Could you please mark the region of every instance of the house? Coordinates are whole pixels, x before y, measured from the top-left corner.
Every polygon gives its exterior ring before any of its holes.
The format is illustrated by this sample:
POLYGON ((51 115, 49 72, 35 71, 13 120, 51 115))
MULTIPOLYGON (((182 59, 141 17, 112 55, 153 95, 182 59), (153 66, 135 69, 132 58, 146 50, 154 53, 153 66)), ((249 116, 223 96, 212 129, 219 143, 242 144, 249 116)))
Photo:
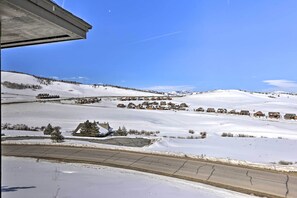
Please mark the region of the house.
POLYGON ((215 113, 215 109, 213 108, 207 108, 207 111, 205 111, 211 113, 209 112, 214 113, 215 113))
POLYGON ((145 109, 145 107, 141 104, 139 104, 135 107, 138 109, 145 109))
POLYGON ((120 101, 121 100, 122 101, 126 101, 128 99, 125 97, 121 97, 120 101))
POLYGON ((204 112, 205 110, 201 107, 200 107, 195 110, 198 112, 204 112))
POLYGON ((89 120, 85 121, 87 122, 82 123, 81 122, 73 132, 73 135, 76 136, 82 136, 93 137, 106 136, 110 134, 113 130, 110 126, 108 122, 98 123, 100 122, 89 122, 89 120), (97 130, 94 130, 94 128, 98 128, 98 132, 97 130), (82 129, 84 126, 84 130, 82 130, 82 129), (86 130, 85 129, 90 129, 88 130, 84 131, 86 130))
POLYGON ((161 105, 166 105, 166 102, 165 101, 161 101, 160 104, 161 105))
POLYGON ((184 108, 188 108, 188 105, 186 103, 182 103, 181 102, 180 107, 184 108))
POLYGON ((117 105, 118 108, 125 108, 127 106, 125 105, 120 103, 120 104, 117 105))
POLYGON ((292 113, 288 113, 284 115, 284 119, 290 120, 291 119, 295 120, 296 116, 297 115, 292 113))
POLYGON ((241 110, 239 114, 242 115, 246 115, 250 116, 250 112, 247 110, 241 110))
POLYGON ((258 110, 255 114, 254 112, 254 116, 257 117, 265 117, 265 114, 263 112, 259 111, 258 110))
POLYGON ((281 117, 279 112, 269 112, 268 115, 269 118, 279 119, 281 117))
POLYGON ((38 99, 49 99, 56 98, 60 98, 60 96, 58 95, 51 95, 47 93, 42 93, 44 94, 39 94, 35 97, 38 99))
POLYGON ((217 113, 227 113, 227 109, 219 108, 217 111, 217 113))
POLYGON ((136 105, 133 103, 129 103, 127 107, 129 109, 136 109, 136 105))
POLYGON ((231 114, 239 114, 235 111, 237 110, 232 110, 227 113, 231 114))

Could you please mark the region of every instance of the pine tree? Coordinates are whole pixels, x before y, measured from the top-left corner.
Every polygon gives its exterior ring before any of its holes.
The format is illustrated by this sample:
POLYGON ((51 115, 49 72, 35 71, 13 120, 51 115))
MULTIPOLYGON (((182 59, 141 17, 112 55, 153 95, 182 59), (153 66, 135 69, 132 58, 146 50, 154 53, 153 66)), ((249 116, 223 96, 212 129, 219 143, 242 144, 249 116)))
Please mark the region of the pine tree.
POLYGON ((54 131, 51 133, 51 140, 54 142, 63 142, 64 141, 64 137, 61 133, 58 127, 55 127, 54 131))
POLYGON ((54 128, 50 125, 52 124, 48 124, 46 128, 44 130, 44 135, 50 135, 54 130, 54 128))

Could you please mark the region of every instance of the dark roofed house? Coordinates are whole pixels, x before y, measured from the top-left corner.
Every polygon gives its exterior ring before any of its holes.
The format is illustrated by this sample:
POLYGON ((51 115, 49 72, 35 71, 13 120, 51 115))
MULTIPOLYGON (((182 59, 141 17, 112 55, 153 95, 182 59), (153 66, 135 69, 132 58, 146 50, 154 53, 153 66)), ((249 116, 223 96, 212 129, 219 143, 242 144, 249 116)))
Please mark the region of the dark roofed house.
POLYGON ((241 110, 239 114, 242 115, 246 115, 250 116, 250 112, 247 110, 241 110))
POLYGON ((237 110, 232 109, 234 110, 232 110, 227 113, 232 114, 239 114, 235 111, 237 110))
POLYGON ((206 112, 208 112, 215 113, 215 109, 213 108, 208 108, 206 112))
POLYGON ((296 116, 297 115, 292 113, 288 113, 284 115, 284 119, 291 120, 289 119, 295 120, 296 116))
POLYGON ((198 112, 204 112, 205 110, 201 107, 200 107, 195 110, 198 112))
POLYGON ((129 103, 127 107, 127 108, 132 109, 136 109, 136 105, 133 103, 129 103))
POLYGON ((255 114, 254 112, 254 116, 257 117, 265 117, 265 114, 263 112, 259 111, 258 110, 255 114))
POLYGON ((217 113, 227 113, 227 109, 219 108, 217 111, 217 113))
POLYGON ((120 103, 120 104, 117 105, 117 107, 121 108, 125 108, 127 106, 125 105, 120 103))
POLYGON ((281 117, 279 112, 269 112, 268 114, 269 118, 279 119, 281 117))
POLYGON ((186 103, 182 103, 181 102, 180 107, 184 108, 188 108, 188 105, 186 103))

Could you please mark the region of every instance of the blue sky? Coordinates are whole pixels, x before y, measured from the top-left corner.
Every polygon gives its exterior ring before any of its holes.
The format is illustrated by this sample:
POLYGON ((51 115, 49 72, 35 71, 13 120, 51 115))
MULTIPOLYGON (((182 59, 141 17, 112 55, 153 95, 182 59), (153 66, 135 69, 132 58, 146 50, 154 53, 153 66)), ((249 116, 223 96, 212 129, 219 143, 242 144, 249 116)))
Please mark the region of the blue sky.
POLYGON ((77 1, 71 0, 55 0, 60 5, 64 4, 64 8, 85 20, 93 26, 86 40, 74 41, 2 50, 2 70, 13 70, 30 73, 37 75, 82 81, 86 83, 105 83, 140 88, 152 88, 157 90, 188 89, 200 91, 219 89, 240 89, 258 91, 276 90, 297 91, 297 0, 183 0, 102 0, 98 1, 92 0, 77 1))

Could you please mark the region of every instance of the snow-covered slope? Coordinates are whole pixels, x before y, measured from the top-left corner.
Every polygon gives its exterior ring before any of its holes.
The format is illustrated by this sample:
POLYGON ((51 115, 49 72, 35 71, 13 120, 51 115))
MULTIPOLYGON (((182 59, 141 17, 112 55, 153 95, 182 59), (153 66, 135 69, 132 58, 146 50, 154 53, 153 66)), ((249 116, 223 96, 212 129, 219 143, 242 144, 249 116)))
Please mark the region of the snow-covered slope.
POLYGON ((35 96, 40 93, 48 93, 54 95, 58 95, 61 97, 77 97, 100 96, 146 96, 157 95, 157 94, 146 92, 138 91, 127 89, 118 88, 109 86, 100 86, 94 87, 93 85, 77 84, 54 81, 47 85, 41 82, 41 80, 33 76, 25 74, 10 72, 1 71, 1 88, 1 92, 7 95, 16 94, 24 96, 35 96), (32 89, 14 89, 8 88, 2 84, 2 83, 6 81, 13 83, 35 85, 39 85, 43 88, 34 90, 32 89))
POLYGON ((225 108, 229 110, 234 109, 238 111, 242 110, 257 111, 261 111, 265 113, 272 111, 276 111, 282 114, 289 113, 297 113, 297 95, 293 95, 282 93, 277 94, 275 93, 262 93, 248 92, 236 90, 215 90, 217 91, 206 92, 190 95, 176 99, 176 101, 188 103, 192 108, 196 108, 201 107, 206 108, 210 107, 217 108, 225 108))

